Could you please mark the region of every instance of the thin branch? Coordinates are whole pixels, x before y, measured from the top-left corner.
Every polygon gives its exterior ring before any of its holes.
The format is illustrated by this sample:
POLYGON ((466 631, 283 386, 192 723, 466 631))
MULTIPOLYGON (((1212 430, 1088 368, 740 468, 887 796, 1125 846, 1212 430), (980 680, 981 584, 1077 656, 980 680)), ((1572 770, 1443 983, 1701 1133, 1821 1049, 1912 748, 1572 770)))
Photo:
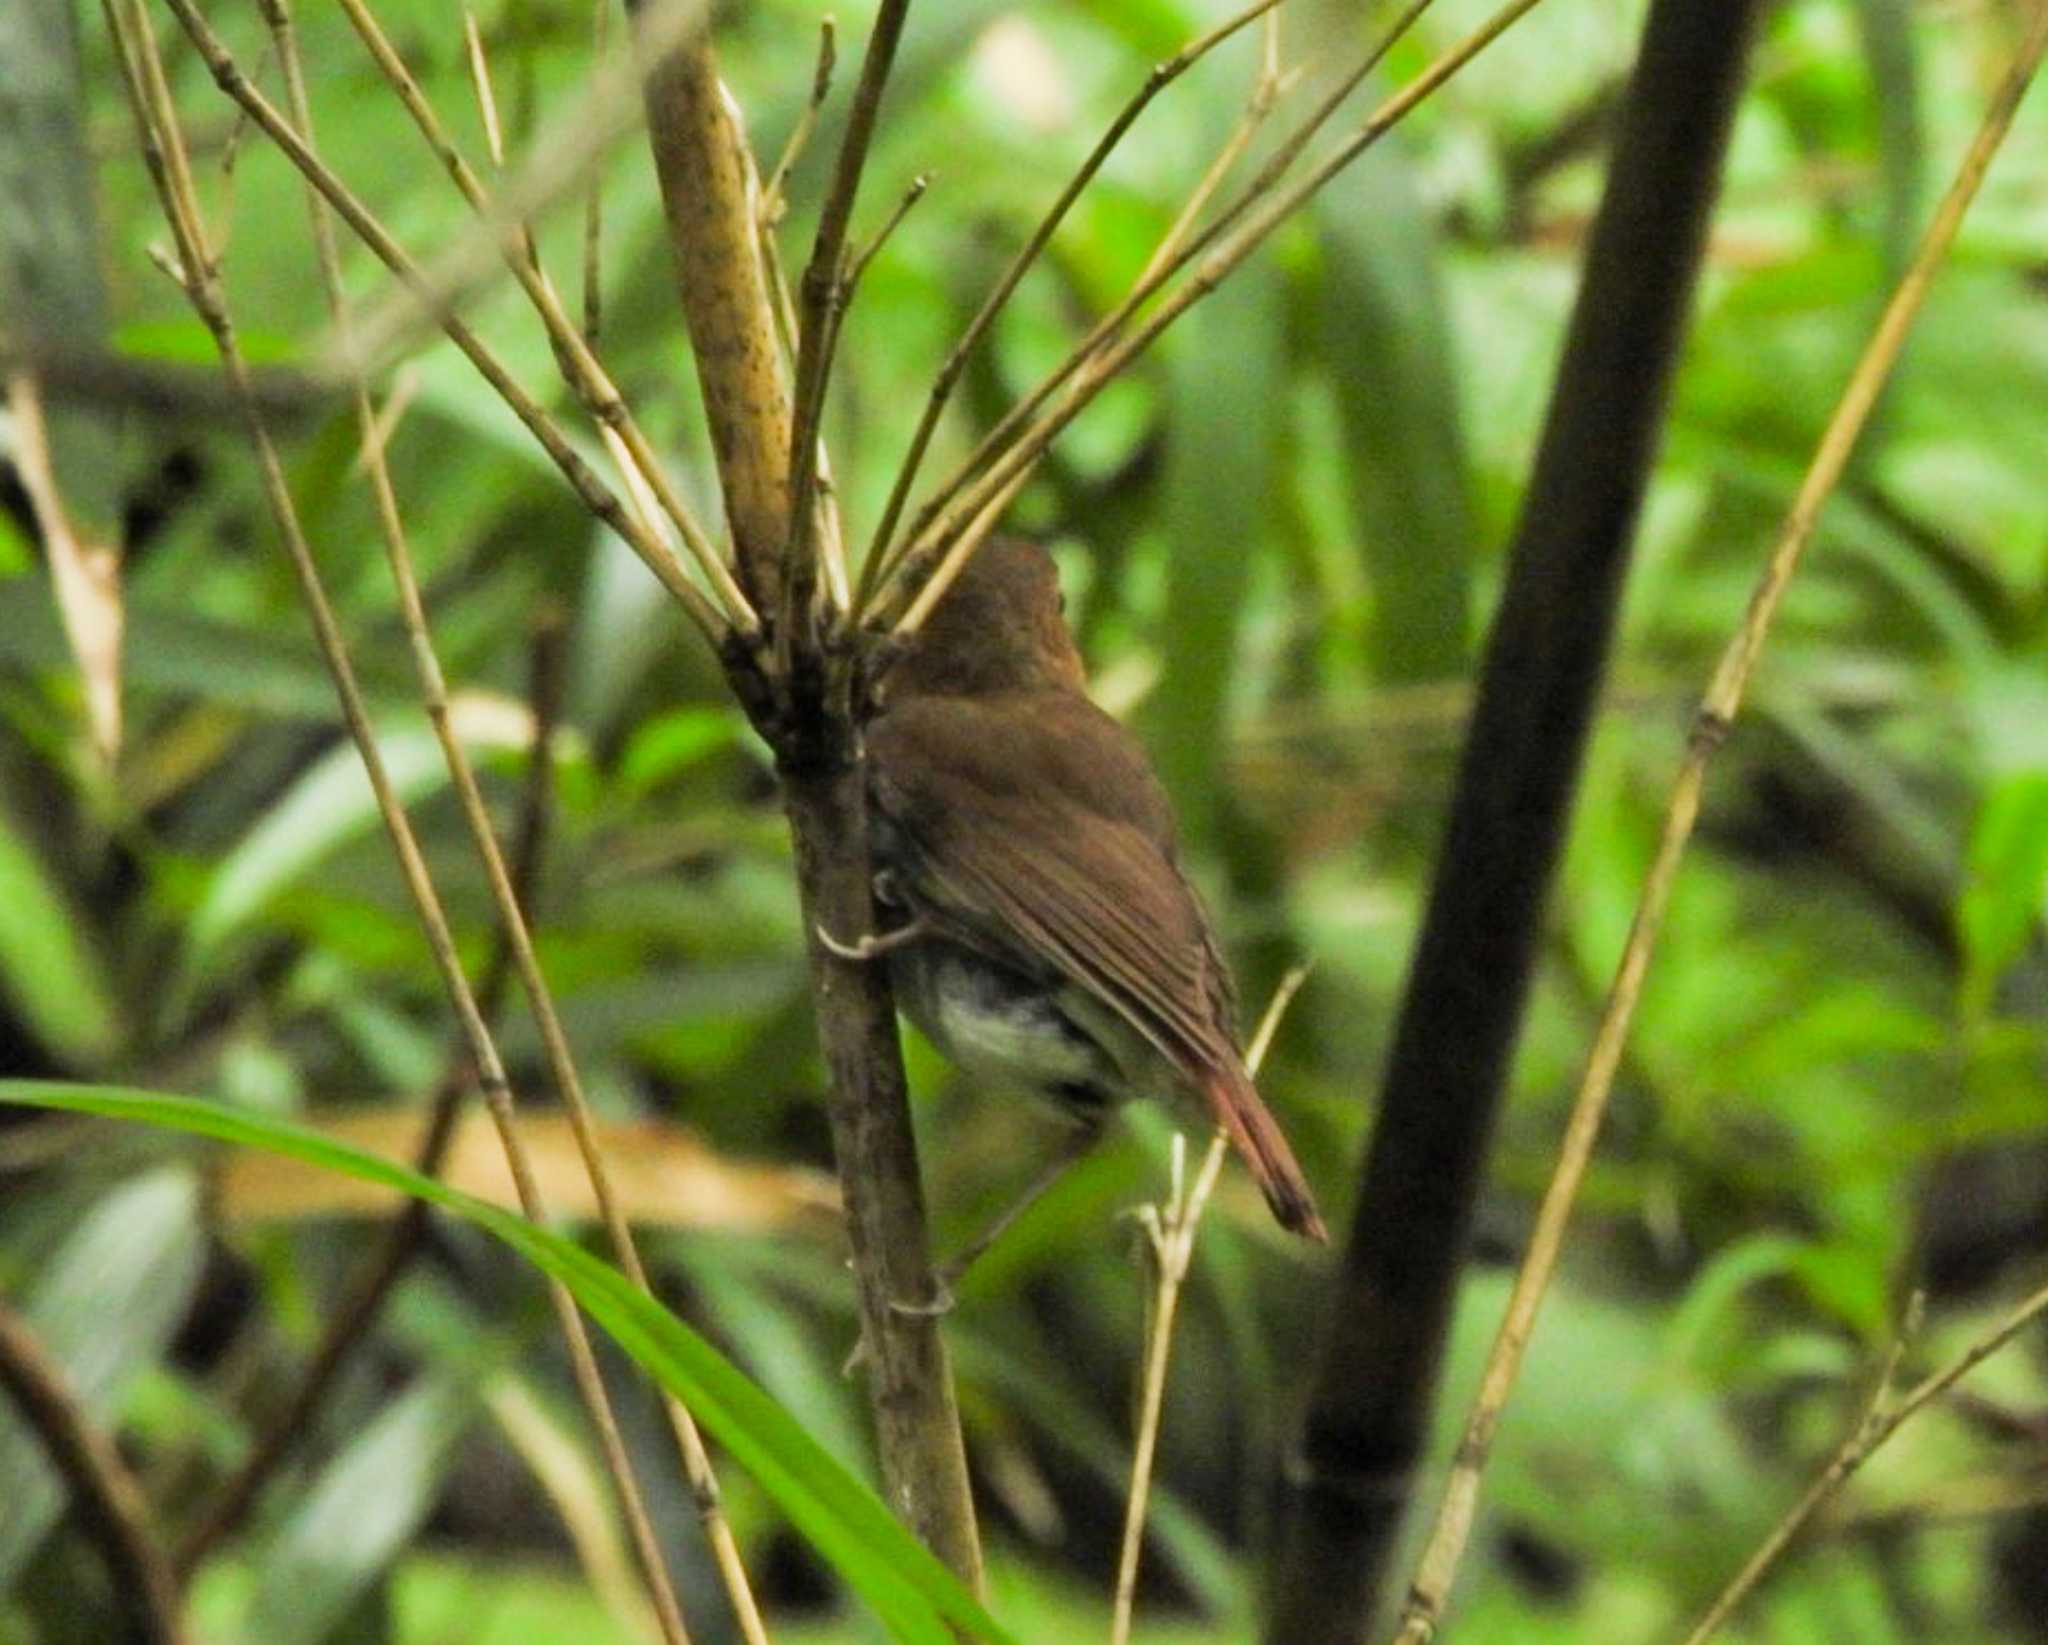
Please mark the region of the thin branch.
POLYGON ((818 546, 812 533, 818 476, 817 448, 831 366, 850 285, 846 270, 847 237, 878 116, 909 6, 909 0, 882 0, 863 57, 861 72, 799 291, 798 348, 793 395, 794 417, 789 466, 789 532, 784 551, 784 582, 777 642, 787 662, 800 629, 808 634, 818 582, 818 546))
MULTIPOLYGON (((502 933, 536 1022, 553 1082, 566 1111, 606 1231, 620 1265, 637 1286, 652 1295, 651 1283, 612 1185, 578 1069, 552 993, 538 960, 515 879, 507 864, 472 765, 452 725, 446 684, 438 656, 366 385, 357 378, 357 413, 380 527, 429 718, 441 747, 467 826, 484 867, 502 933)), ((733 1604, 752 1641, 762 1638, 761 1622, 723 1508, 716 1477, 696 1425, 680 1401, 666 1394, 663 1401, 708 1537, 716 1553, 733 1604)), ((349 315, 332 224, 316 190, 307 190, 331 321, 339 335, 348 335, 349 315)), ((268 0, 290 91, 293 117, 310 150, 315 147, 301 61, 283 0, 268 0)))
MULTIPOLYGON (((582 270, 582 337, 589 348, 596 349, 602 330, 602 298, 603 170, 593 165, 585 201, 582 270)), ((592 0, 592 32, 591 55, 593 64, 604 64, 609 46, 610 0, 592 0)))
MULTIPOLYGON (((691 580, 670 546, 634 522, 618 498, 581 457, 545 409, 523 389, 469 326, 449 312, 439 316, 442 329, 532 434, 590 510, 629 545, 712 644, 723 652, 734 635, 734 626, 691 580)), ((279 111, 250 83, 191 0, 165 0, 222 90, 249 113, 298 170, 311 181, 357 237, 431 309, 434 299, 419 266, 345 184, 308 150, 279 111)))
MULTIPOLYGON (((432 1219, 426 1201, 411 1199, 386 1224, 340 1304, 331 1314, 292 1391, 176 1551, 175 1568, 188 1577, 215 1546, 240 1527, 270 1479, 311 1427, 350 1354, 369 1338, 382 1309, 423 1246, 432 1219)), ((557 611, 535 626, 528 695, 533 732, 512 855, 514 881, 522 909, 532 910, 552 810, 553 744, 563 686, 562 639, 566 630, 557 611)), ((445 1056, 450 1064, 436 1089, 412 1164, 422 1175, 437 1176, 445 1162, 464 1103, 476 1082, 458 1030, 445 1056)), ((488 1024, 497 1021, 511 973, 511 946, 501 925, 477 990, 479 1010, 488 1024)))
MULTIPOLYGON (((434 958, 478 1068, 480 1085, 504 1146, 522 1209, 536 1223, 547 1213, 518 1133, 505 1066, 461 963, 454 937, 415 835, 384 764, 334 611, 299 519, 268 424, 246 391, 247 371, 236 332, 226 309, 215 256, 208 243, 166 78, 141 0, 102 0, 134 105, 178 250, 189 301, 213 338, 234 391, 242 398, 263 487, 313 623, 317 640, 434 958)), ((567 1290, 552 1279, 547 1285, 581 1393, 597 1428, 668 1645, 687 1645, 688 1634, 581 1316, 567 1290)), ((172 0, 174 10, 188 12, 185 0, 172 0)))
POLYGON ((760 194, 757 209, 763 231, 774 229, 787 209, 786 181, 814 132, 836 68, 836 19, 829 13, 820 20, 820 44, 810 94, 760 194))
POLYGON ((178 1584, 153 1535, 150 1506, 142 1489, 110 1440, 90 1421, 61 1366, 52 1360, 25 1320, 0 1299, 0 1381, 29 1429, 37 1435, 51 1464, 67 1486, 84 1529, 100 1550, 115 1601, 126 1616, 128 1636, 145 1645, 183 1645, 178 1584))
POLYGON ((1924 1379, 1895 1403, 1877 1401, 1805 1493, 1728 1584, 1686 1638, 1684 1645, 1705 1645, 1810 1524, 1816 1513, 1840 1491, 1851 1476, 1905 1424, 2036 1319, 2048 1314, 2048 1286, 2026 1298, 1995 1327, 1978 1338, 1948 1366, 1924 1379))
MULTIPOLYGON (((1131 1483, 1121 1541, 1112 1618, 1111 1645, 1127 1645, 1132 1623, 1137 1578, 1177 1308, 1184 1281, 1190 1267, 1196 1234, 1228 1152, 1228 1133, 1215 1129, 1192 1186, 1184 1193, 1185 1140, 1177 1133, 1173 1139, 1171 1188, 1164 1207, 1145 1205, 1140 1214, 1154 1261, 1156 1284, 1152 1302, 1131 1483)), ((1310 972, 1306 965, 1293 967, 1283 976, 1262 1017, 1246 1055, 1246 1068, 1256 1078, 1287 1009, 1310 972)))
MULTIPOLYGON (((596 422, 616 433, 717 596, 732 624, 744 631, 754 626, 755 616, 718 549, 685 502, 616 387, 564 309, 557 293, 538 265, 530 237, 514 233, 500 241, 503 258, 541 320, 568 383, 596 422)), ((487 223, 497 211, 490 193, 449 136, 418 83, 363 0, 339 0, 342 7, 374 61, 472 209, 487 223)))
POLYGON ((1217 46, 1279 4, 1280 0, 1257 0, 1153 67, 1145 81, 1113 121, 993 287, 939 369, 865 557, 856 595, 856 611, 864 611, 894 538, 896 528, 939 421, 974 349, 1065 219, 1067 213, 1153 98, 1217 46))
MULTIPOLYGON (((1180 316, 1215 289, 1333 176, 1380 140, 1408 114, 1542 0, 1510 0, 1507 5, 1392 97, 1298 182, 1278 193, 1234 231, 1216 240, 1215 227, 1197 236, 1168 267, 1184 266, 1214 240, 1214 247, 1131 335, 1097 346, 1095 339, 1109 334, 1102 326, 1075 351, 1081 360, 1059 401, 1023 429, 979 477, 941 505, 937 497, 922 510, 910 537, 875 607, 884 619, 964 522, 1021 469, 1029 465, 1086 405, 1180 316)), ((1428 1, 1418 0, 1396 29, 1404 28, 1428 1)), ((1383 52, 1394 37, 1391 33, 1378 49, 1383 52)))
POLYGON ((1480 1480, 1557 1258, 1576 1193, 1591 1155, 1678 869, 1697 818, 1708 765, 1729 734, 1781 599, 1938 271, 2048 45, 2048 5, 2037 5, 2022 46, 1857 366, 1829 423, 1752 595, 1743 622, 1722 656, 1701 703, 1683 766, 1674 785, 1658 845, 1571 1114, 1555 1172, 1545 1196, 1456 1456, 1436 1523, 1420 1558, 1398 1637, 1399 1645, 1425 1645, 1436 1630, 1476 1512, 1480 1480))
POLYGON ((845 285, 845 298, 842 308, 850 306, 868 266, 908 214, 926 194, 932 182, 932 173, 926 172, 915 176, 888 217, 864 247, 849 254, 845 285))
MULTIPOLYGON (((1412 0, 1341 83, 1279 146, 1255 178, 1218 217, 1163 264, 1149 262, 1145 274, 1036 387, 1006 413, 921 505, 905 537, 917 543, 946 504, 1017 439, 1048 399, 1119 335, 1139 309, 1259 200, 1275 188, 1298 154, 1335 112, 1350 90, 1365 78, 1426 11, 1433 0, 1412 0)), ((876 576, 895 573, 908 552, 901 548, 884 562, 876 576)), ((1516 17, 1481 29, 1487 40, 1465 42, 1476 51, 1516 17)), ((1527 7, 1509 8, 1518 17, 1527 7)))

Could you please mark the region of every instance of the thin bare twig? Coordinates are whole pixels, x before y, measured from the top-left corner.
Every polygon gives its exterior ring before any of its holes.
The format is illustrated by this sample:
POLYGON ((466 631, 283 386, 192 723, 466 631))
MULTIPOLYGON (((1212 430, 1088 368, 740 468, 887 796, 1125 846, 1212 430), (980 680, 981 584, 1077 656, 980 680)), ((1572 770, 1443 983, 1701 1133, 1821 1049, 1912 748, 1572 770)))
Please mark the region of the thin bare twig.
POLYGON ((846 261, 848 233, 878 116, 909 7, 909 0, 882 0, 864 55, 852 105, 822 209, 810 257, 800 283, 798 343, 793 400, 794 412, 788 483, 790 518, 784 557, 782 616, 776 639, 784 662, 791 660, 794 635, 814 622, 819 556, 813 529, 818 477, 817 446, 833 357, 850 288, 846 261))
MULTIPOLYGON (((568 382, 596 423, 613 430, 653 492, 735 627, 745 631, 754 625, 754 614, 718 549, 681 496, 617 388, 567 314, 540 266, 529 235, 514 234, 501 241, 502 256, 541 320, 568 382)), ((375 62, 464 197, 481 219, 491 221, 497 210, 490 194, 446 131, 418 83, 363 0, 340 0, 341 6, 375 62)))
MULTIPOLYGON (((378 1315, 423 1246, 432 1219, 426 1201, 411 1198, 386 1224, 339 1305, 328 1320, 291 1393, 175 1551, 175 1569, 188 1577, 213 1548, 237 1529, 295 1445, 309 1434, 314 1416, 352 1352, 369 1337, 378 1315)), ((553 785, 552 749, 563 685, 562 639, 566 631, 559 611, 550 611, 535 625, 528 696, 533 732, 512 854, 512 873, 522 909, 532 910, 548 831, 553 785)), ((423 1175, 438 1175, 446 1159, 464 1103, 477 1083, 458 1029, 445 1055, 449 1065, 436 1090, 412 1163, 423 1175)), ((477 990, 478 1007, 486 1023, 496 1024, 511 974, 511 947, 501 926, 477 990)))
MULTIPOLYGON (((601 276, 603 224, 603 176, 601 168, 593 164, 585 200, 582 271, 582 335, 586 344, 595 350, 602 331, 602 299, 601 276)), ((603 65, 609 46, 610 0, 592 0, 592 63, 603 65)))
MULTIPOLYGON (((537 955, 516 884, 497 839, 474 769, 452 726, 447 690, 384 452, 376 442, 376 420, 365 385, 358 379, 356 390, 358 416, 379 523, 429 718, 441 747, 470 833, 484 867, 504 938, 536 1022, 552 1078, 565 1109, 606 1231, 621 1266, 637 1286, 652 1295, 652 1286, 613 1187, 566 1031, 537 955)), ((694 1421, 678 1399, 666 1394, 663 1401, 700 1513, 736 1610, 753 1641, 763 1638, 760 1618, 724 1512, 716 1477, 694 1421)), ((338 334, 347 335, 349 316, 332 225, 317 191, 308 186, 308 197, 331 320, 338 334)), ((302 67, 283 0, 269 0, 280 57, 284 60, 294 119, 309 149, 315 148, 302 67)))
MULTIPOLYGON (((1040 408, 1123 332, 1139 309, 1274 188, 1310 139, 1332 116, 1350 90, 1363 80, 1424 13, 1433 0, 1413 0, 1333 92, 1284 139, 1254 179, 1216 219, 1161 263, 1155 258, 1126 294, 1033 390, 1013 406, 921 505, 899 550, 885 559, 874 575, 894 581, 913 545, 929 538, 932 523, 958 494, 1027 432, 1040 408)), ((1423 96, 1536 2, 1531 0, 1503 18, 1499 16, 1424 74, 1423 96)), ((1338 161, 1292 197, 1298 204, 1380 134, 1376 132, 1350 154, 1340 148, 1338 161)), ((862 604, 864 618, 875 602, 862 604)), ((1402 103, 1401 114, 1414 104, 1402 103)))
POLYGON ((849 254, 843 307, 850 305, 868 266, 908 214, 926 194, 932 182, 932 173, 926 172, 914 177, 888 218, 863 247, 849 254))
POLYGON ((1725 650, 1701 703, 1682 768, 1674 784, 1658 845, 1570 1116, 1556 1169, 1546 1193, 1458 1450, 1440 1510, 1420 1559, 1398 1635, 1399 1645, 1425 1645, 1436 1629, 1476 1513, 1480 1480, 1557 1258, 1579 1184, 1587 1168, 1683 853, 1696 823, 1708 764, 1729 733, 1781 599, 1930 287, 2048 45, 2048 5, 2037 5, 2023 44, 1843 393, 1750 598, 1741 626, 1725 650))
POLYGON ((805 105, 763 187, 756 206, 764 232, 775 228, 787 208, 786 181, 814 132, 823 106, 828 97, 836 64, 836 20, 829 13, 820 20, 820 43, 811 89, 805 105))
POLYGON ((1220 44, 1279 4, 1281 0, 1257 0, 1191 42, 1151 70, 1142 86, 1124 106, 997 281, 939 369, 864 559, 856 594, 856 612, 864 612, 893 540, 896 528, 939 421, 974 349, 1065 219, 1067 213, 1144 110, 1159 93, 1220 44))
MULTIPOLYGON (((975 461, 972 457, 922 510, 873 607, 886 622, 959 528, 1021 470, 1029 466, 1098 392, 1190 308, 1218 286, 1332 177, 1374 144, 1541 0, 1513 0, 1401 89, 1297 183, 1275 193, 1257 211, 1232 211, 1193 239, 1167 268, 1169 274, 1214 244, 1185 280, 1131 334, 1105 342, 1136 304, 1129 299, 1075 350, 1055 376, 1071 371, 1072 378, 1058 400, 1016 434, 978 477, 968 482, 975 461), (1247 220, 1219 240, 1218 229, 1242 214, 1247 220)), ((1255 182, 1242 201, 1247 207, 1273 186, 1255 182)), ((1395 29, 1405 28, 1428 0, 1417 0, 1395 29)), ((1002 424, 979 449, 994 449, 1002 424)), ((1391 32, 1375 50, 1382 53, 1396 36, 1391 32)), ((1015 410, 1003 423, 1014 426, 1015 410)))
MULTIPOLYGON (((218 263, 207 238, 165 73, 141 0, 103 0, 131 101, 177 246, 189 301, 214 340, 231 384, 244 406, 260 477, 340 702, 435 961, 475 1059, 482 1091, 502 1140, 523 1211, 533 1221, 545 1220, 545 1208, 519 1138, 505 1066, 461 963, 453 935, 415 835, 384 764, 336 617, 297 513, 268 424, 246 391, 247 369, 220 285, 218 263)), ((597 1429, 668 1645, 687 1645, 688 1634, 581 1316, 567 1290, 552 1279, 547 1286, 581 1392, 597 1429)), ((174 11, 188 12, 185 0, 172 0, 174 11)))
POLYGON ((1705 1645, 1810 1524, 1816 1513, 1840 1491, 1850 1477, 1905 1424, 2031 1323, 2048 1313, 2048 1286, 2021 1301, 1997 1326, 1983 1334, 1945 1368, 1928 1376, 1894 1403, 1881 1399, 1870 1407, 1862 1420, 1805 1493, 1719 1595, 1687 1637, 1683 1645, 1705 1645))
POLYGON ((128 1635, 143 1645, 183 1645, 178 1584, 153 1535, 151 1510, 145 1494, 110 1439, 94 1425, 80 1403, 61 1366, 53 1361, 24 1319, 0 1299, 0 1383, 31 1430, 38 1436, 52 1465, 67 1487, 84 1529, 100 1551, 117 1605, 126 1616, 128 1635))
MULTIPOLYGON (((1171 1186, 1164 1206, 1145 1205, 1140 1213, 1154 1261, 1156 1284, 1152 1302, 1131 1483, 1122 1534, 1111 1628, 1111 1645, 1126 1645, 1132 1624, 1136 1583, 1178 1302, 1191 1262, 1196 1233, 1228 1152, 1228 1136, 1220 1127, 1214 1131, 1192 1186, 1185 1188, 1185 1140, 1174 1135, 1171 1186)), ((1276 988, 1246 1054, 1246 1068, 1256 1077, 1289 1005, 1309 974, 1308 965, 1291 968, 1276 988)))
MULTIPOLYGON (((632 549, 713 645, 724 650, 735 626, 691 580, 671 546, 641 526, 577 452, 546 410, 523 389, 471 328, 451 313, 440 314, 441 328, 529 430, 584 503, 632 549)), ((165 0, 222 90, 249 113, 300 172, 309 179, 357 237, 433 311, 434 299, 419 266, 334 172, 310 153, 282 114, 252 85, 191 0, 165 0)))

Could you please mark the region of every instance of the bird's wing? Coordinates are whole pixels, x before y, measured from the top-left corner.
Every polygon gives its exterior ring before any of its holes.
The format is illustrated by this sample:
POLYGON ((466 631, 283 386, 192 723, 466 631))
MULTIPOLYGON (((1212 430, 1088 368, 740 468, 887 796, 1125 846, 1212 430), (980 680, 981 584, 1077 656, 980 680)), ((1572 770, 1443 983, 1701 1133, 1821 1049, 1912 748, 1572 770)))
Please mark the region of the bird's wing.
POLYGON ((1189 1074, 1239 1067, 1231 1035, 1228 983, 1202 910, 1173 860, 1170 817, 1142 752, 1126 731, 1074 693, 1042 693, 1022 700, 919 696, 892 705, 868 727, 866 743, 876 810, 910 862, 903 888, 916 912, 948 935, 1030 973, 1051 967, 1110 1006, 1170 1061, 1189 1074))

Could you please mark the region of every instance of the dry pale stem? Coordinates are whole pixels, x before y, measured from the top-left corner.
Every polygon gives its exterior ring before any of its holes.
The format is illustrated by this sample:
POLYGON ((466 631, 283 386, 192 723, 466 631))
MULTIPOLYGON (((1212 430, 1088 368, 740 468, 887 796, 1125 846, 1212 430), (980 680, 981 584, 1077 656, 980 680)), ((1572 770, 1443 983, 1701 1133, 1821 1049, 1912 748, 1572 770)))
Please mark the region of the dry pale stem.
POLYGON ((439 319, 442 329, 535 438, 591 511, 627 543, 714 645, 723 643, 731 626, 694 583, 669 545, 643 528, 577 452, 549 414, 517 382, 473 330, 451 313, 441 312, 418 265, 336 174, 309 152, 285 118, 249 81, 191 0, 165 0, 222 90, 244 110, 321 194, 352 231, 439 319))
POLYGON ((708 416, 741 583, 757 613, 780 610, 781 558, 789 539, 788 453, 791 449, 792 414, 756 223, 751 164, 736 108, 723 88, 709 41, 697 37, 645 63, 644 92, 649 133, 678 272, 680 298, 708 416))
MULTIPOLYGON (((1228 1136, 1219 1128, 1212 1136, 1191 1188, 1185 1185, 1185 1139, 1174 1136, 1170 1193, 1163 1207, 1146 1206, 1141 1214, 1154 1261, 1156 1284, 1152 1301, 1131 1484, 1121 1541, 1112 1620, 1111 1645, 1126 1645, 1132 1624, 1136 1583, 1178 1302, 1191 1262, 1196 1233, 1228 1152, 1228 1136)), ((1308 975, 1308 966, 1297 966, 1284 975, 1264 1013, 1246 1057, 1247 1067, 1256 1076, 1289 1005, 1308 975)))
MULTIPOLYGON (((448 696, 367 386, 357 377, 354 390, 366 468, 429 719, 439 740, 471 836, 483 863, 505 939, 533 1011, 553 1079, 563 1103, 609 1239, 626 1274, 645 1292, 653 1292, 635 1241, 614 1192, 577 1066, 471 763, 451 725, 448 696)), ((716 1477, 696 1425, 680 1401, 666 1394, 663 1403, 731 1600, 750 1640, 764 1639, 761 1621, 723 1509, 716 1477)), ((308 201, 332 323, 344 340, 351 326, 332 224, 317 191, 308 186, 308 201)), ((290 92, 293 117, 310 151, 316 147, 295 36, 282 0, 272 0, 275 32, 290 92)))
POLYGON ((1892 1378, 1889 1370, 1863 1419, 1812 1484, 1728 1584, 1684 1641, 1684 1645, 1706 1645, 1848 1479, 1907 1422, 2030 1324, 2048 1312, 2048 1286, 2032 1294, 1942 1370, 1932 1374, 1893 1403, 1888 1397, 1892 1378))
MULTIPOLYGON (((504 1064, 460 962, 453 936, 415 836, 384 765, 334 612, 299 520, 267 422, 247 391, 246 365, 221 293, 217 260, 208 242, 169 91, 140 0, 103 0, 146 142, 160 160, 155 167, 190 301, 213 337, 237 397, 243 402, 261 480, 314 626, 315 634, 429 943, 475 1060, 485 1097, 501 1135, 522 1208, 535 1221, 545 1220, 545 1210, 517 1132, 504 1064)), ((550 1280, 549 1292, 583 1397, 596 1425, 668 1645, 688 1645, 684 1623, 581 1317, 566 1289, 550 1280)))
POLYGON ((993 287, 942 364, 899 469, 862 566, 855 610, 864 613, 875 583, 885 565, 897 525, 938 422, 975 347, 1056 232, 1071 207, 1151 101, 1185 71, 1242 28, 1273 10, 1281 0, 1257 0, 1157 65, 1113 121, 993 287))
POLYGON ((1399 1645, 1424 1645, 1435 1633, 1476 1512, 1481 1476, 1554 1267, 1578 1187, 1586 1171, 1682 856, 1697 818, 1708 764, 1730 730, 1782 596, 1917 314, 2048 43, 2048 6, 2038 6, 2018 57, 1995 96, 1975 139, 1862 356, 1833 415, 1753 592, 1741 626, 1728 645, 1702 700, 1686 757, 1670 797, 1663 829, 1572 1110, 1555 1172, 1543 1201, 1408 1600, 1398 1636, 1399 1645))

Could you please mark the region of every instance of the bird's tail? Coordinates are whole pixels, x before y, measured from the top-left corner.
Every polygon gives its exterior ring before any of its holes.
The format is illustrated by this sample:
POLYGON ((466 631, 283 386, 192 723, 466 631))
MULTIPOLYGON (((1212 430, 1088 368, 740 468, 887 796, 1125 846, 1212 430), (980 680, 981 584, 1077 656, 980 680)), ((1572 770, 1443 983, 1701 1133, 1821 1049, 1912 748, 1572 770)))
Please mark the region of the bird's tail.
POLYGON ((1328 1243, 1328 1234, 1306 1179, 1281 1130, 1242 1067, 1211 1071, 1201 1082, 1202 1093, 1213 1114, 1256 1179, 1276 1220, 1287 1230, 1319 1243, 1328 1243))

